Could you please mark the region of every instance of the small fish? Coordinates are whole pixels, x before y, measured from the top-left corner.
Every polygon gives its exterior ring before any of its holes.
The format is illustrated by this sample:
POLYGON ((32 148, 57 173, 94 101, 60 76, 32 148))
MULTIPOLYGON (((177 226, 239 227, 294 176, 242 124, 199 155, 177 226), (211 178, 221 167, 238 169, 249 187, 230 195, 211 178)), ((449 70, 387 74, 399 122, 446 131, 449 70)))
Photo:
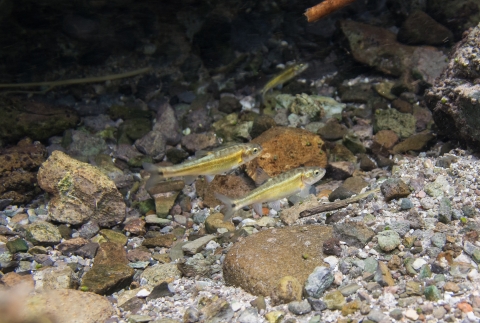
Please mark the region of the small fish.
POLYGON ((284 84, 284 83, 298 75, 304 71, 309 67, 309 63, 301 63, 299 64, 295 64, 287 68, 279 74, 274 77, 269 81, 266 84, 261 91, 262 101, 265 105, 265 94, 270 90, 274 88, 279 85, 284 84))
POLYGON ((302 167, 290 170, 275 177, 269 179, 265 183, 253 190, 244 197, 233 199, 215 192, 215 197, 223 203, 226 207, 224 221, 230 220, 235 212, 244 207, 253 204, 253 208, 260 216, 262 213, 262 202, 277 202, 272 204, 275 210, 280 210, 280 205, 279 200, 286 197, 299 193, 303 197, 308 196, 310 187, 325 175, 325 169, 318 167, 302 167))
POLYGON ((221 174, 236 168, 245 163, 250 161, 260 155, 262 148, 260 145, 253 143, 247 143, 243 144, 235 144, 224 147, 208 152, 200 151, 196 153, 196 158, 177 165, 161 167, 148 163, 143 163, 143 168, 152 174, 144 187, 148 190, 156 185, 165 178, 184 176, 186 184, 191 184, 198 175, 205 175, 210 182, 215 175, 221 174))

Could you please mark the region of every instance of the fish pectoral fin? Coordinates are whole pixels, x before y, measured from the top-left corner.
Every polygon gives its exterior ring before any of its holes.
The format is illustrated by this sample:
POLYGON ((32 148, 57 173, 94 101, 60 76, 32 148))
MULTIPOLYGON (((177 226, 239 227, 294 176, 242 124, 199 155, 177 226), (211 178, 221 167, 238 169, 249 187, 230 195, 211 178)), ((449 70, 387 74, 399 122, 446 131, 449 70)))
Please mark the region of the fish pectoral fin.
POLYGON ((279 211, 281 209, 281 205, 280 200, 275 201, 269 202, 269 207, 270 207, 276 211, 279 211))
POLYGON ((215 177, 215 175, 205 175, 205 177, 208 183, 212 182, 215 177))
POLYGON ((213 153, 210 151, 199 150, 195 152, 195 158, 201 158, 211 154, 213 153))
POLYGON ((150 176, 147 181, 145 185, 145 190, 146 188, 147 192, 152 188, 165 179, 164 177, 160 175, 159 171, 157 166, 154 165, 149 163, 143 163, 143 167, 146 171, 150 173, 150 176))
POLYGON ((261 216, 263 215, 262 204, 263 203, 256 203, 252 205, 253 208, 256 213, 261 216))
POLYGON ((270 180, 270 176, 262 169, 263 168, 257 167, 256 171, 255 169, 254 177, 253 179, 256 185, 259 186, 265 183, 269 180, 270 180))
POLYGON ((190 185, 196 180, 196 176, 184 176, 184 181, 186 185, 190 185))
POLYGON ((225 222, 230 220, 233 216, 236 210, 236 206, 234 200, 224 195, 218 193, 214 193, 215 198, 225 205, 225 207, 223 211, 224 217, 223 221, 225 222))
POLYGON ((310 191, 311 185, 305 185, 304 187, 298 194, 301 198, 305 198, 309 196, 307 195, 310 195, 310 191))

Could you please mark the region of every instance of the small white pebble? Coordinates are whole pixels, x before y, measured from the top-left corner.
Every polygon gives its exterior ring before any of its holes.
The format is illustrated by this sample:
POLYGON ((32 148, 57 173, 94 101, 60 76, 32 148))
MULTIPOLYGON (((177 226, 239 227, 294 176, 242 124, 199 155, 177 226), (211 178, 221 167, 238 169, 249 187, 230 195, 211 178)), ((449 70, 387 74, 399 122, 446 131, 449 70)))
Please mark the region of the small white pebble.
POLYGON ((149 296, 151 292, 146 289, 142 289, 138 292, 137 292, 136 296, 139 297, 145 297, 149 296))
POLYGON ((337 265, 339 261, 337 257, 333 256, 329 256, 323 259, 324 261, 325 262, 329 264, 331 268, 333 268, 337 265))
POLYGON ((418 258, 412 263, 412 267, 416 270, 418 271, 421 267, 427 263, 423 258, 418 258))
POLYGON ((413 309, 409 309, 404 312, 405 317, 411 320, 417 320, 419 316, 417 312, 413 309))
POLYGON ((234 301, 230 304, 233 311, 236 312, 242 308, 242 304, 241 303, 237 301, 234 301))

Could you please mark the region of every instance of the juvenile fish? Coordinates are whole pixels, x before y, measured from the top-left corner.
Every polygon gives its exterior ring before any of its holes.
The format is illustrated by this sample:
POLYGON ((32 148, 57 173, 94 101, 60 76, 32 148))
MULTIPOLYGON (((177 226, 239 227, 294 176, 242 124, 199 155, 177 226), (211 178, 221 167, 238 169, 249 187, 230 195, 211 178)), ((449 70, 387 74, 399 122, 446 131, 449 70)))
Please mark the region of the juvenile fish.
POLYGON ((245 163, 250 161, 260 155, 262 148, 260 145, 253 143, 247 143, 243 144, 237 144, 226 146, 210 152, 197 152, 196 159, 188 160, 181 164, 170 166, 161 167, 148 163, 143 163, 143 168, 152 174, 144 187, 148 190, 164 179, 172 177, 183 176, 187 184, 191 184, 198 175, 205 175, 210 182, 215 175, 221 174, 236 168, 245 163))
POLYGON ((275 202, 273 208, 279 211, 280 207, 279 199, 299 193, 303 197, 308 196, 310 187, 325 175, 325 169, 318 167, 300 167, 286 172, 272 178, 243 197, 235 199, 230 198, 221 194, 215 193, 215 197, 223 203, 226 207, 224 221, 230 220, 235 212, 244 207, 252 204, 255 212, 260 215, 262 214, 262 202, 275 202))
POLYGON ((308 63, 302 63, 296 64, 291 66, 287 68, 282 72, 274 77, 269 81, 266 84, 261 91, 262 101, 265 105, 265 94, 270 90, 274 88, 279 85, 283 84, 289 80, 295 77, 307 69, 309 65, 308 63))

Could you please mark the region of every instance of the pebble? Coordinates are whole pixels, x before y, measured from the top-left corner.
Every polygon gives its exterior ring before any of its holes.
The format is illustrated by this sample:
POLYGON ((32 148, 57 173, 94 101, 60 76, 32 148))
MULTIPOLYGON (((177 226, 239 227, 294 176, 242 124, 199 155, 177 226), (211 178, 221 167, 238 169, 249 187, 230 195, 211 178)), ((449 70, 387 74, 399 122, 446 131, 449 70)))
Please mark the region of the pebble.
POLYGON ((400 206, 401 210, 408 210, 412 208, 413 208, 413 204, 411 200, 407 198, 403 198, 402 197, 400 206))
POLYGON ((416 321, 419 317, 419 316, 415 310, 413 309, 407 309, 404 313, 405 317, 411 320, 416 321))
POLYGON ((423 258, 417 258, 413 261, 412 266, 413 268, 418 271, 421 267, 427 263, 423 258))
POLYGON ((187 243, 182 246, 182 250, 186 253, 191 254, 195 254, 197 253, 204 248, 207 243, 216 238, 214 235, 208 235, 203 237, 202 237, 187 243))
POLYGON ((377 236, 379 245, 382 250, 387 252, 391 251, 401 244, 401 242, 400 235, 395 231, 391 230, 387 230, 385 231, 379 232, 377 236))
POLYGON ((259 322, 260 319, 258 315, 258 310, 255 308, 251 308, 253 307, 245 309, 240 315, 239 314, 238 321, 240 323, 255 323, 259 322))
POLYGON ((379 322, 383 321, 386 317, 386 315, 381 311, 377 309, 374 309, 370 311, 367 316, 368 319, 374 322, 379 322))
POLYGON ((319 298, 323 293, 333 282, 334 278, 331 270, 323 266, 315 267, 315 270, 310 274, 305 283, 305 291, 307 295, 312 297, 319 298))
POLYGON ((297 315, 302 315, 310 313, 312 310, 312 308, 310 304, 307 300, 302 300, 304 301, 294 301, 289 303, 288 306, 289 311, 297 315))

